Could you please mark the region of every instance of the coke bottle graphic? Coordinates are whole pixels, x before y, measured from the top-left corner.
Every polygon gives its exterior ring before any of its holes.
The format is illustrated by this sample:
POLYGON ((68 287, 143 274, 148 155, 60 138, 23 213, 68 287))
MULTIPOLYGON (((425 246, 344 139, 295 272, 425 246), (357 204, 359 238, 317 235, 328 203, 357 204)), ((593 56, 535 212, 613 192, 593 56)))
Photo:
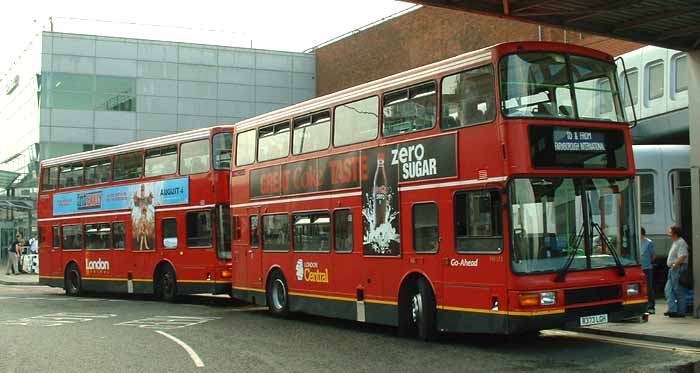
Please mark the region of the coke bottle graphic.
POLYGON ((374 212, 375 216, 374 225, 376 228, 387 222, 387 212, 388 196, 387 179, 384 164, 384 154, 380 152, 377 156, 377 167, 375 171, 373 182, 373 190, 374 212))

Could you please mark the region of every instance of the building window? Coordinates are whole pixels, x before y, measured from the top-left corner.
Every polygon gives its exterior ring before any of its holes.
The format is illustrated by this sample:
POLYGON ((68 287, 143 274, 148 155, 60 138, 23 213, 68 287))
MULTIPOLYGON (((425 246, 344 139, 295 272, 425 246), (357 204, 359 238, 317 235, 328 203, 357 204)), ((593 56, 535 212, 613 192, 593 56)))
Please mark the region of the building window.
POLYGON ((214 165, 214 169, 219 170, 229 170, 231 167, 232 139, 232 133, 228 132, 222 132, 224 133, 219 133, 213 136, 213 149, 214 165))
POLYGON ((333 215, 334 235, 334 248, 336 252, 348 253, 353 251, 353 220, 352 211, 349 209, 335 210, 333 215))
POLYGON ((646 215, 652 215, 655 213, 654 194, 654 178, 653 174, 639 174, 640 182, 640 213, 646 215))
POLYGON ((236 146, 236 166, 242 166, 252 164, 255 160, 255 155, 256 143, 255 138, 256 130, 250 130, 237 135, 236 146))
POLYGON ((145 177, 150 177, 174 174, 177 169, 177 145, 172 145, 159 148, 146 150, 145 155, 145 177))
POLYGON ((113 249, 124 249, 126 241, 126 231, 124 222, 113 222, 112 225, 112 229, 113 249))
POLYGON ((258 160, 259 162, 286 157, 289 153, 289 139, 290 135, 289 126, 289 121, 280 123, 259 128, 258 133, 258 160))
POLYGON ((498 192, 479 190, 481 191, 463 192, 457 193, 454 198, 454 211, 455 221, 454 225, 456 249, 461 253, 476 252, 500 252, 502 248, 501 202, 498 192))
POLYGON ((322 112, 296 118, 294 119, 293 132, 293 154, 301 154, 326 149, 328 148, 330 141, 330 111, 324 111, 322 112))
POLYGON ((290 246, 289 227, 289 218, 287 214, 278 214, 276 215, 267 215, 262 217, 262 235, 263 251, 288 251, 290 246))
POLYGON ((161 221, 162 239, 162 244, 164 248, 169 249, 174 249, 178 247, 177 222, 176 218, 166 218, 161 221))
POLYGON ((58 180, 58 167, 51 167, 49 168, 44 168, 42 174, 42 191, 48 190, 52 190, 56 188, 58 180))
POLYGON ((438 251, 439 247, 438 211, 436 203, 421 203, 413 206, 413 230, 414 248, 417 253, 434 253, 438 251))
POLYGON ((97 76, 96 77, 95 104, 95 110, 116 111, 136 111, 136 98, 135 96, 136 80, 132 78, 105 76, 97 76))
POLYGON ((89 250, 102 250, 109 249, 111 238, 111 231, 109 223, 98 223, 94 224, 85 224, 86 248, 89 250))
POLYGON ((330 249, 330 214, 327 212, 312 212, 310 213, 294 214, 293 219, 294 251, 303 252, 328 252, 330 249))
POLYGON ((333 119, 333 146, 339 146, 355 144, 376 139, 379 125, 379 97, 374 96, 335 107, 333 119))
POLYGON ((89 185, 102 183, 109 182, 111 169, 111 161, 108 157, 104 159, 102 159, 91 161, 86 161, 85 165, 85 169, 86 185, 89 185))
POLYGON ((258 216, 250 216, 250 247, 255 248, 259 247, 259 237, 258 216))
POLYGON ((59 248, 60 246, 60 233, 59 226, 53 226, 52 229, 52 247, 55 248, 59 248))
POLYGON ((78 225, 65 225, 62 227, 63 237, 62 236, 63 248, 65 250, 81 250, 83 247, 83 233, 81 225, 77 224, 78 225))
POLYGON ((118 155, 114 157, 114 171, 113 180, 116 181, 140 178, 142 176, 143 160, 142 152, 138 151, 130 153, 118 155))
POLYGON ((187 245, 189 247, 212 247, 212 229, 211 212, 207 211, 197 211, 195 212, 187 212, 186 217, 187 245))
POLYGON ((664 67, 663 62, 654 62, 648 66, 648 100, 656 99, 662 97, 664 93, 664 67))
POLYGON ((210 167, 210 149, 209 140, 207 139, 185 143, 181 145, 180 166, 180 175, 188 175, 202 173, 209 171, 210 167))
POLYGON ((59 178, 60 187, 63 188, 79 186, 83 185, 83 163, 76 163, 72 164, 60 166, 60 180, 59 178))
POLYGON ((433 127, 435 123, 436 99, 436 86, 435 82, 428 82, 388 93, 383 96, 383 136, 390 136, 428 129, 433 127))
POLYGON ((460 127, 489 122, 495 120, 495 103, 494 70, 491 64, 446 77, 442 80, 441 99, 441 128, 445 130, 460 127))
POLYGON ((638 78, 639 74, 637 69, 629 69, 626 74, 626 78, 629 84, 629 91, 628 89, 627 82, 625 82, 625 75, 622 76, 620 80, 621 80, 622 89, 621 89, 623 101, 625 107, 629 107, 637 104, 638 100, 638 78), (632 99, 630 102, 630 90, 632 99))
POLYGON ((41 100, 41 106, 45 108, 54 108, 80 110, 129 111, 136 111, 136 79, 132 78, 82 74, 60 73, 42 73, 41 82, 42 91, 41 100))
POLYGON ((688 76, 687 55, 681 55, 675 59, 675 92, 678 93, 688 90, 688 76))

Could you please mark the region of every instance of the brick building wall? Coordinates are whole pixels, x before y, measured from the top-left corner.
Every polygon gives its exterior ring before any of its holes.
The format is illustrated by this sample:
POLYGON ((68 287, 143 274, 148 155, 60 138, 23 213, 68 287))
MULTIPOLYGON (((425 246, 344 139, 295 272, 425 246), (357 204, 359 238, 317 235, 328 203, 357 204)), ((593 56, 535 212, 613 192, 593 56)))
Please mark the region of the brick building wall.
POLYGON ((601 50, 615 56, 645 46, 640 44, 578 33, 550 27, 539 27, 533 24, 463 12, 447 10, 442 8, 423 7, 334 42, 315 49, 317 60, 317 92, 319 96, 437 61, 470 51, 508 41, 538 40, 541 32, 543 41, 556 41, 573 43, 601 50))

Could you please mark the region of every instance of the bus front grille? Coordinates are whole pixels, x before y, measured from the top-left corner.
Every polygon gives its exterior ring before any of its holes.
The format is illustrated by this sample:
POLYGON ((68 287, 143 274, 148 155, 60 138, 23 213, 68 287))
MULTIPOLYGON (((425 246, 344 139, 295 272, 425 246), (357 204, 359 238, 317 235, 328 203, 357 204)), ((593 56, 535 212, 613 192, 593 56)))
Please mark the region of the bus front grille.
POLYGON ((622 289, 620 285, 612 285, 610 286, 596 287, 576 289, 565 290, 565 305, 570 305, 596 302, 620 299, 622 294, 622 289))

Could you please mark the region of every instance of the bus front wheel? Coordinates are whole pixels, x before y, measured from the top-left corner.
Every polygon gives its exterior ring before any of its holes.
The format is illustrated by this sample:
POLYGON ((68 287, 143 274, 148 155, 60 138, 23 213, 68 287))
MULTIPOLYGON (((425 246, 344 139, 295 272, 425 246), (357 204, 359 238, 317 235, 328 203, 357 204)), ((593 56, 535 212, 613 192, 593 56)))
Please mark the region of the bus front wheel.
POLYGON ((66 294, 70 296, 79 296, 82 291, 82 281, 79 269, 75 263, 71 263, 67 268, 65 274, 65 284, 64 286, 66 294))
POLYGON ((287 316, 289 308, 288 299, 288 288, 284 276, 278 271, 274 271, 269 278, 267 289, 267 303, 271 313, 280 316, 287 316))
POLYGON ((409 286, 409 288, 404 299, 405 306, 401 307, 403 314, 399 323, 399 330, 402 335, 417 335, 420 339, 426 341, 433 340, 437 337, 436 326, 436 305, 434 293, 428 282, 423 278, 417 278, 413 286, 409 286))

